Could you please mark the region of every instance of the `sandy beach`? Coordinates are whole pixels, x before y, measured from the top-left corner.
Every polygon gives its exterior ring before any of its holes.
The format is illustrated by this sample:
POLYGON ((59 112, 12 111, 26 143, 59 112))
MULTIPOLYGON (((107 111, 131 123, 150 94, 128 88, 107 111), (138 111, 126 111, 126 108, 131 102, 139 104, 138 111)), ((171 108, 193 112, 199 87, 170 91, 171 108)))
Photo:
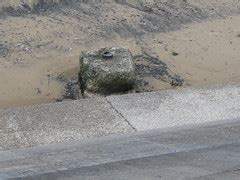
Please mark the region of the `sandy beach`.
MULTIPOLYGON (((168 77, 177 76, 184 80, 181 87, 192 86, 203 86, 235 82, 240 82, 240 28, 239 1, 230 1, 224 5, 224 1, 189 1, 186 7, 195 9, 195 15, 193 19, 181 14, 185 6, 177 4, 175 8, 179 8, 177 11, 183 22, 177 21, 173 18, 168 21, 164 19, 156 19, 158 10, 149 12, 136 8, 135 4, 128 6, 114 2, 109 2, 99 8, 104 11, 99 15, 94 13, 93 4, 82 4, 81 11, 67 7, 36 14, 32 13, 26 14, 14 14, 3 12, 0 18, 0 109, 19 106, 51 102, 63 100, 67 92, 66 86, 72 81, 76 82, 79 69, 79 56, 81 51, 88 49, 95 49, 103 47, 122 46, 130 49, 134 57, 142 57, 140 60, 136 58, 139 76, 146 84, 140 91, 153 91, 174 88, 168 77), (143 54, 160 61, 160 65, 144 58, 143 54), (160 71, 166 72, 164 77, 160 77, 160 71), (152 22, 146 27, 142 25, 152 22)), ((6 6, 6 2, 2 1, 0 6, 6 6)))

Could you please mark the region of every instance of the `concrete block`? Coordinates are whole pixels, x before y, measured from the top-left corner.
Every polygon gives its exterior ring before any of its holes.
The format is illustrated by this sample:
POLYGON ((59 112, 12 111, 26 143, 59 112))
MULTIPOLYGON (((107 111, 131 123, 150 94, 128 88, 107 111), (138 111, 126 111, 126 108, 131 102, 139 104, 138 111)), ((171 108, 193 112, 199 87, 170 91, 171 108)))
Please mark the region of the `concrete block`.
POLYGON ((83 52, 80 57, 80 72, 79 76, 82 87, 83 92, 87 92, 103 94, 109 94, 119 92, 123 92, 133 88, 135 83, 135 69, 134 65, 130 51, 124 48, 116 47, 111 48, 104 48, 99 50, 95 50, 83 52))

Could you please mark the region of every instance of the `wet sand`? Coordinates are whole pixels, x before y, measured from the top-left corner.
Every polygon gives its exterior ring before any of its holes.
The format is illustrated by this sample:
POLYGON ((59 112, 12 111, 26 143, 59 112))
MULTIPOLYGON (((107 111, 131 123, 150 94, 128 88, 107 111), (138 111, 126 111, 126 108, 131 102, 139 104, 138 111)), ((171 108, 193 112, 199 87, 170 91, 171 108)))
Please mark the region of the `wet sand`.
POLYGON ((149 50, 155 53, 166 63, 167 63, 170 69, 181 76, 187 83, 194 86, 226 83, 235 82, 240 82, 240 25, 240 15, 223 19, 209 20, 209 21, 187 25, 181 30, 168 33, 156 34, 147 36, 144 40, 149 50))

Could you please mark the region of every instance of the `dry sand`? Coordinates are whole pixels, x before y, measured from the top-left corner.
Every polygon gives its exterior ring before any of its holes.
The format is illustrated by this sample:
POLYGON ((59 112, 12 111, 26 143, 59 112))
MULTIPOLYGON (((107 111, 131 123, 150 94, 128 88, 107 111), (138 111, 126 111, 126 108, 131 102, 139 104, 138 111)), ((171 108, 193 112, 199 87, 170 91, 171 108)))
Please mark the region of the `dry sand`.
MULTIPOLYGON (((115 34, 108 39, 99 36, 98 26, 92 26, 92 21, 85 21, 84 16, 81 19, 68 16, 48 14, 46 15, 32 15, 25 17, 18 17, 11 16, 0 19, 0 97, 0 108, 4 108, 41 103, 52 102, 63 98, 66 84, 59 80, 61 76, 67 79, 76 78, 78 71, 78 58, 81 51, 90 48, 97 48, 109 46, 123 46, 129 48, 132 52, 134 56, 140 54, 144 51, 152 56, 157 58, 167 65, 168 71, 174 75, 178 75, 185 80, 184 86, 194 85, 195 86, 234 82, 240 82, 240 16, 236 15, 213 18, 185 24, 179 29, 167 32, 150 32, 144 33, 141 37, 125 36, 115 34)), ((160 78, 156 78, 152 76, 144 76, 143 79, 148 83, 144 89, 149 91, 173 88, 170 82, 160 78)), ((132 14, 125 14, 124 16, 128 22, 132 15, 138 16, 141 13, 132 9, 132 14)), ((119 18, 124 14, 124 10, 116 12, 119 18)), ((200 2, 194 0, 195 4, 202 5, 200 2)), ((105 18, 114 20, 114 18, 108 16, 105 18)))

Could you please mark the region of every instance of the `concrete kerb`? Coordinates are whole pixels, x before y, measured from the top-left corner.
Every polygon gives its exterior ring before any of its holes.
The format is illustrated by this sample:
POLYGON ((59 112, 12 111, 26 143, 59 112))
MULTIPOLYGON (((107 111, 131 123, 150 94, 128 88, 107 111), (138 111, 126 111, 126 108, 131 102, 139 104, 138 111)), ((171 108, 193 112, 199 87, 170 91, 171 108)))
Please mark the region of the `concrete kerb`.
POLYGON ((175 90, 170 90, 158 92, 135 94, 131 94, 120 96, 111 96, 107 97, 108 100, 117 111, 138 131, 161 128, 175 127, 179 127, 193 124, 197 125, 198 124, 236 118, 240 117, 240 86, 237 84, 230 84, 223 86, 217 86, 201 88, 190 88, 175 90))
POLYGON ((41 144, 45 144, 72 141, 110 135, 111 134, 132 132, 133 130, 127 123, 110 105, 105 98, 97 98, 93 99, 87 99, 75 101, 71 101, 59 103, 38 105, 18 108, 13 108, 0 112, 0 150, 23 147, 33 146, 41 144))

